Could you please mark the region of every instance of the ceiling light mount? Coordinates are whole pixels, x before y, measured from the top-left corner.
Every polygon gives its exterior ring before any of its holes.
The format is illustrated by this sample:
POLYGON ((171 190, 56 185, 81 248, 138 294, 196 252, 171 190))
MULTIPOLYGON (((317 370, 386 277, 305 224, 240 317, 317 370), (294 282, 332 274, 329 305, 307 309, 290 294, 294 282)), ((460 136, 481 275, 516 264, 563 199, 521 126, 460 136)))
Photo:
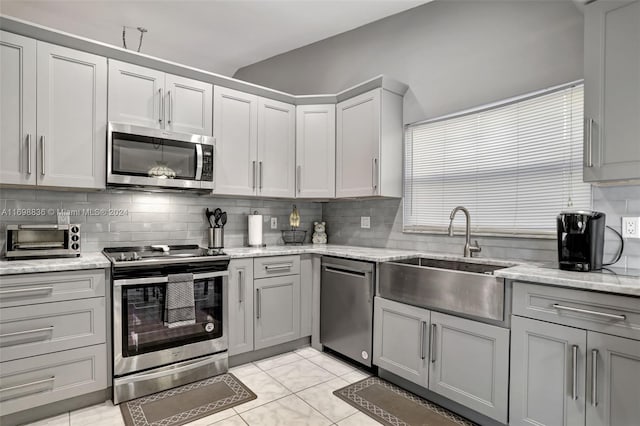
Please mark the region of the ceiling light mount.
MULTIPOLYGON (((136 52, 140 52, 144 35, 144 34, 149 31, 145 28, 143 27, 137 27, 134 29, 136 29, 140 32, 139 45, 136 52)), ((133 29, 135 28, 133 27, 123 26, 122 33, 123 48, 128 49, 126 41, 126 30, 129 29, 133 29)))

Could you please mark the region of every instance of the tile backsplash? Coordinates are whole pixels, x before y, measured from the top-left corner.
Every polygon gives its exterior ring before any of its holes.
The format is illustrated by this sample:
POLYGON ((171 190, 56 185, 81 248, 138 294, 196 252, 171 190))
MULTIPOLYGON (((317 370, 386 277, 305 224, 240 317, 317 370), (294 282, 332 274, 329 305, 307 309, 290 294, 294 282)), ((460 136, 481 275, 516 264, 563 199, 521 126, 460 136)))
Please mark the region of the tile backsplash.
POLYGON ((57 211, 72 211, 71 223, 81 223, 82 251, 100 251, 103 247, 154 244, 207 244, 207 224, 204 211, 207 207, 212 210, 218 207, 228 212, 228 221, 225 227, 225 247, 239 247, 247 244, 247 214, 257 211, 264 216, 263 241, 268 245, 282 244, 281 230, 288 229, 288 220, 293 204, 297 205, 301 218, 301 229, 307 230, 306 242, 310 242, 313 231, 313 222, 321 219, 322 208, 320 203, 285 200, 271 200, 224 198, 173 193, 150 193, 134 191, 100 192, 74 192, 33 189, 12 189, 2 188, 0 192, 1 231, 0 242, 4 253, 6 223, 57 223, 57 211), (270 229, 270 217, 277 217, 278 229, 270 229))
MULTIPOLYGON (((449 237, 446 235, 403 233, 402 199, 388 199, 386 200, 334 201, 323 204, 323 218, 327 223, 327 235, 330 243, 419 250, 437 252, 462 254, 464 243, 464 236, 449 237), (361 229, 360 224, 360 216, 370 216, 371 229, 361 229)), ((478 237, 473 239, 477 239, 482 249, 480 256, 540 262, 557 261, 556 239, 542 239, 495 237, 478 237)), ((607 213, 607 225, 621 231, 621 216, 640 216, 640 186, 623 186, 593 187, 593 209, 607 213)), ((640 239, 626 239, 622 258, 615 266, 626 266, 630 268, 640 268, 640 239)), ((604 262, 606 262, 616 254, 619 246, 619 240, 611 231, 606 230, 604 262)))

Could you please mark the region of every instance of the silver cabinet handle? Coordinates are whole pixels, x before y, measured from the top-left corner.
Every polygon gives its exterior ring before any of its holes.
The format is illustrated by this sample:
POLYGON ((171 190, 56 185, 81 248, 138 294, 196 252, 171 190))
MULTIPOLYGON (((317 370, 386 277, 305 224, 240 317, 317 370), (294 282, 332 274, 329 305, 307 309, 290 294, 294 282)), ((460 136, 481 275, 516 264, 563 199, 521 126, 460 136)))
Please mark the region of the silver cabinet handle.
POLYGON ((53 331, 54 327, 55 326, 50 326, 46 327, 36 329, 28 330, 27 330, 15 332, 0 334, 0 338, 2 338, 16 336, 36 333, 48 331, 53 331))
POLYGON ((611 319, 621 320, 622 321, 626 320, 626 315, 620 314, 613 314, 596 311, 589 310, 578 308, 556 304, 552 305, 555 309, 587 314, 599 316, 611 319))
POLYGON ((593 124, 594 120, 590 118, 585 118, 585 126, 586 124, 585 134, 587 155, 586 156, 585 162, 586 167, 593 167, 592 150, 592 140, 593 124))
POLYGON ((279 270, 290 269, 294 266, 293 265, 292 263, 289 263, 285 264, 274 264, 266 265, 264 266, 267 271, 272 271, 279 270))
POLYGON ((44 176, 45 174, 45 164, 46 160, 45 153, 45 144, 46 140, 45 139, 45 135, 41 136, 41 161, 42 159, 41 166, 41 175, 44 176))
POLYGON ((256 318, 259 319, 260 319, 261 313, 261 296, 260 289, 256 289, 256 318))
POLYGON ((578 346, 573 344, 572 349, 572 400, 578 400, 577 389, 578 375, 577 368, 578 346))
POLYGON ((254 191, 256 188, 256 175, 257 177, 256 170, 256 161, 254 161, 252 162, 252 166, 253 178, 252 176, 253 185, 252 187, 254 191))
POLYGON ((425 335, 426 327, 427 325, 425 321, 421 321, 420 340, 420 356, 423 361, 426 357, 425 352, 425 335))
POLYGON ((164 107, 164 102, 163 89, 159 87, 158 93, 159 91, 159 105, 158 103, 159 109, 159 114, 158 119, 159 123, 163 123, 164 107))
POLYGON ((297 168, 297 176, 296 180, 297 186, 297 192, 300 193, 301 191, 301 165, 298 165, 297 168))
POLYGON ((32 171, 31 154, 31 145, 32 141, 31 134, 28 134, 27 137, 27 174, 31 175, 32 171))
POLYGON ((597 371, 598 353, 598 349, 592 349, 592 375, 591 398, 591 403, 593 407, 596 407, 598 403, 597 392, 597 371))
POLYGON ((168 101, 169 106, 168 109, 169 112, 168 117, 168 124, 171 124, 173 120, 173 104, 172 99, 171 90, 169 90, 167 91, 168 101))
POLYGON ((437 324, 432 324, 431 328, 430 341, 430 359, 431 363, 435 363, 436 361, 436 352, 435 347, 437 328, 437 324))
POLYGON ((261 160, 259 163, 259 189, 262 190, 263 186, 263 163, 261 160))
POLYGON ((377 158, 373 158, 372 161, 372 187, 375 194, 377 190, 377 158))
POLYGON ((242 270, 238 270, 238 274, 239 294, 238 302, 241 303, 243 302, 244 284, 244 275, 242 270))
POLYGON ((35 287, 22 289, 4 290, 0 291, 0 296, 18 296, 23 293, 44 292, 51 292, 54 288, 51 286, 44 287, 35 287))
MULTIPOLYGON (((23 384, 13 386, 4 388, 0 388, 0 392, 3 392, 15 390, 35 385, 47 383, 55 380, 55 376, 53 376, 48 378, 35 381, 23 384)), ((2 399, 5 400, 7 399, 2 399)))

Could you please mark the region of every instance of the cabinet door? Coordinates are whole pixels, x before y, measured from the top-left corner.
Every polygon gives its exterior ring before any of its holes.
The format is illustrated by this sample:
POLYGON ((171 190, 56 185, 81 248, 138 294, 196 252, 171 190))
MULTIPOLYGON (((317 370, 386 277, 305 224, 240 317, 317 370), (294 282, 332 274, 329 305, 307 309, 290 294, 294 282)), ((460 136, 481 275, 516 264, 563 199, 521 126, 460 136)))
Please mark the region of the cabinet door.
POLYGON ((229 355, 235 355, 253 350, 254 344, 253 321, 253 259, 235 259, 230 262, 229 267, 229 282, 228 301, 229 313, 228 317, 229 347, 229 355))
POLYGON ((586 410, 586 426, 621 426, 638 424, 640 417, 640 341, 634 340, 593 332, 588 332, 587 337, 589 362, 587 366, 588 396, 586 410))
POLYGON ((338 103, 337 107, 336 150, 336 197, 370 196, 378 194, 380 160, 379 155, 380 133, 381 126, 380 119, 381 106, 380 108, 381 89, 376 89, 348 100, 338 103))
POLYGON ((32 39, 5 32, 0 30, 0 152, 0 183, 7 184, 36 184, 36 41, 32 39))
POLYGON ((374 300, 374 327, 373 350, 373 364, 426 388, 428 382, 428 342, 430 323, 430 311, 377 297, 374 300))
POLYGON ((231 89, 214 86, 214 136, 216 140, 216 148, 214 158, 215 188, 213 193, 229 195, 255 195, 257 184, 257 132, 258 100, 256 96, 231 89))
POLYGON ((585 84, 585 116, 586 120, 584 181, 598 181, 636 179, 640 178, 640 97, 640 1, 634 1, 596 1, 585 6, 585 64, 584 68, 585 84))
POLYGON ((85 188, 105 188, 107 104, 107 62, 106 58, 38 41, 37 48, 37 121, 38 147, 38 185, 85 188))
POLYGON ((254 280, 255 292, 255 350, 291 341, 300 337, 300 275, 283 276, 254 280))
POLYGON ((165 128, 172 131, 205 135, 212 136, 213 108, 213 87, 211 84, 174 75, 166 74, 165 79, 165 85, 166 95, 164 109, 166 126, 165 128))
POLYGON ((295 180, 295 106, 289 104, 259 97, 258 107, 258 194, 264 196, 293 198, 294 194, 295 180))
POLYGON ((585 422, 585 373, 586 331, 569 327, 513 316, 512 323, 510 394, 510 425, 584 426, 585 422))
POLYGON ((155 70, 110 59, 109 64, 109 95, 108 113, 109 121, 125 123, 159 129, 164 127, 164 116, 163 112, 164 98, 165 73, 155 70))
POLYGON ((335 105, 305 105, 296 107, 296 198, 335 198, 335 105))
POLYGON ((502 423, 507 423, 509 362, 509 330, 502 328, 440 313, 431 312, 431 321, 429 389, 502 423))

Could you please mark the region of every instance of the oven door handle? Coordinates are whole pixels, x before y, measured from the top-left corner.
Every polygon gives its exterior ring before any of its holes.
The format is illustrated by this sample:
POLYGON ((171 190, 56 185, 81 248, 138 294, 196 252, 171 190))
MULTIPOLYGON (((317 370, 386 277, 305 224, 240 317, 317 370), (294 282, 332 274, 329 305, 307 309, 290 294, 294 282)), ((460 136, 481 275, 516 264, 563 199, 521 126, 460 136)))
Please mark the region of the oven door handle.
MULTIPOLYGON (((116 287, 125 286, 131 286, 149 284, 160 284, 168 282, 168 277, 164 276, 159 277, 146 277, 140 278, 122 279, 118 279, 113 281, 113 285, 116 287)), ((199 280, 220 277, 228 276, 230 272, 226 271, 217 271, 217 272, 194 274, 194 280, 199 280)))

